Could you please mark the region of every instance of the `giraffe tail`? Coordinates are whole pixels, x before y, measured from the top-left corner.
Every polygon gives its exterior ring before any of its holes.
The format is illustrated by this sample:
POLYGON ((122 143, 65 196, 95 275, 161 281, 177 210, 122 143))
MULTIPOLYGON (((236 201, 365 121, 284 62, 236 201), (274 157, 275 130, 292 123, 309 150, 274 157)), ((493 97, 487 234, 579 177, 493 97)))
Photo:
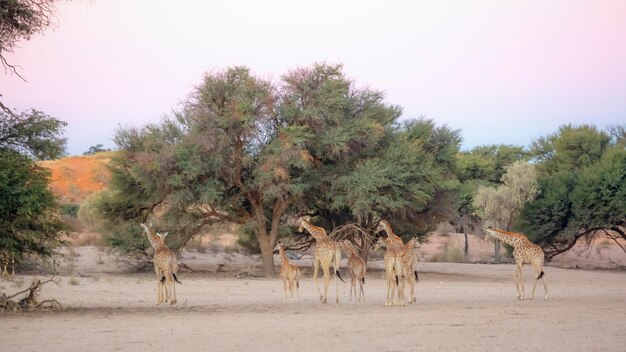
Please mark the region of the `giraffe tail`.
POLYGON ((418 281, 419 283, 418 273, 417 269, 416 271, 415 269, 414 274, 417 282, 418 281))
POLYGON ((537 280, 543 277, 544 276, 544 272, 543 269, 537 278, 537 280))
POLYGON ((177 278, 176 274, 174 273, 172 273, 174 280, 176 283, 182 284, 182 282, 180 282, 177 278))
POLYGON ((337 276, 342 282, 346 283, 342 277, 340 275, 339 270, 335 270, 337 276))
POLYGON ((365 283, 365 277, 361 277, 363 278, 361 280, 364 285, 365 283))
POLYGON ((335 259, 334 266, 335 272, 337 276, 342 282, 346 283, 342 277, 340 275, 338 270, 341 262, 341 249, 338 247, 336 247, 335 254, 335 259))

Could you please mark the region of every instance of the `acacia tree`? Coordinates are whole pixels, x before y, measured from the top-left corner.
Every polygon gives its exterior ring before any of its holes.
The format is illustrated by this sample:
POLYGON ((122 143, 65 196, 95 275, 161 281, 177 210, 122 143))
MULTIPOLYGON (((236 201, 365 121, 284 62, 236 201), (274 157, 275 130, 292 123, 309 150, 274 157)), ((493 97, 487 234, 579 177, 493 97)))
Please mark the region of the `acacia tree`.
MULTIPOLYGON (((327 66, 324 70, 319 67, 295 70, 283 77, 281 113, 293 128, 305 129, 310 135, 304 145, 315 167, 301 174, 309 188, 298 203, 301 210, 314 217, 314 221, 329 232, 343 224, 355 224, 371 234, 380 218, 391 220, 399 234, 422 235, 435 223, 449 216, 451 198, 457 184, 454 171, 461 133, 444 126, 437 127, 432 120, 424 119, 397 122, 402 112, 399 107, 383 104, 384 95, 376 91, 356 88, 352 82, 340 77, 340 66, 327 66)), ((362 257, 367 258, 368 244, 363 241, 358 242, 362 257)), ((363 231, 355 231, 359 238, 363 231)))
MULTIPOLYGON (((492 187, 481 187, 477 192, 473 204, 481 218, 486 222, 486 224, 510 230, 511 227, 525 204, 536 197, 538 193, 538 188, 536 178, 536 174, 534 166, 524 161, 518 161, 505 168, 506 172, 502 178, 502 184, 496 188, 492 187)), ((495 243, 495 261, 499 262, 500 258, 499 253, 499 242, 495 243)))
MULTIPOLYGON (((386 126, 394 122, 398 114, 398 109, 382 103, 382 94, 358 88, 344 76, 340 65, 319 64, 307 69, 298 69, 283 76, 283 86, 275 86, 250 74, 248 68, 234 67, 222 72, 207 74, 202 84, 195 89, 185 109, 173 117, 141 129, 120 129, 115 139, 120 151, 112 161, 111 196, 100 203, 101 213, 120 226, 112 226, 108 238, 114 243, 125 243, 123 231, 133 228, 130 224, 145 220, 153 213, 160 213, 164 226, 175 227, 173 247, 179 247, 203 227, 216 222, 227 221, 241 225, 240 229, 254 234, 261 250, 264 273, 274 275, 272 251, 279 234, 288 232, 286 215, 296 213, 305 193, 317 190, 319 185, 333 178, 328 165, 350 164, 359 155, 367 156, 369 148, 386 135, 386 126), (309 87, 306 95, 296 96, 291 91, 297 85, 294 76, 309 87)), ((139 232, 135 224, 132 237, 137 239, 139 232)))
POLYGON ((626 213, 626 151, 619 145, 606 150, 600 160, 576 172, 568 170, 541 177, 539 183, 542 192, 539 197, 524 208, 519 226, 526 231, 532 239, 543 247, 547 257, 549 259, 572 248, 580 238, 590 241, 595 235, 603 234, 621 244, 615 239, 615 235, 626 240, 626 234, 624 229, 626 213))
POLYGON ((24 114, 20 116, 10 115, 0 112, 0 255, 11 255, 18 261, 29 255, 50 256, 55 246, 60 243, 60 231, 65 227, 56 215, 57 199, 49 188, 50 171, 38 165, 33 158, 46 159, 59 157, 64 149, 65 139, 60 136, 66 123, 36 111, 28 115, 24 114))
POLYGON ((534 143, 532 151, 536 154, 537 164, 540 171, 539 183, 541 194, 524 208, 517 226, 527 232, 530 238, 541 245, 549 259, 572 248, 581 237, 591 241, 594 235, 603 233, 612 238, 614 233, 623 238, 626 202, 623 197, 625 168, 623 156, 624 150, 624 126, 610 127, 608 133, 589 125, 578 126, 564 125, 557 132, 534 143))

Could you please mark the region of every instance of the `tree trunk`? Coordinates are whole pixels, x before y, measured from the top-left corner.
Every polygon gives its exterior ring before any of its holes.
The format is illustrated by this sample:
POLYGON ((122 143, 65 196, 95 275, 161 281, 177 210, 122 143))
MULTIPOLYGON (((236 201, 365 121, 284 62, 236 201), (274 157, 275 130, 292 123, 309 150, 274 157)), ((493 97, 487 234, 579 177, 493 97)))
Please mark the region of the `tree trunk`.
POLYGON ((273 255, 273 246, 270 242, 270 237, 266 235, 262 237, 260 236, 257 238, 261 249, 261 255, 263 263, 262 267, 264 274, 268 277, 272 277, 276 275, 274 264, 273 255))
POLYGON ((495 251, 494 262, 496 263, 500 263, 500 242, 499 240, 495 240, 494 243, 495 251))
POLYGON ((465 243, 464 244, 464 254, 466 258, 467 260, 469 256, 468 240, 468 236, 466 227, 466 223, 467 221, 464 214, 463 219, 463 230, 465 243))
POLYGON ((256 236, 260 247, 263 264, 263 271, 266 276, 271 277, 276 276, 273 257, 274 247, 276 243, 278 235, 278 230, 280 226, 280 218, 284 213, 289 203, 280 199, 276 201, 273 207, 273 212, 271 222, 271 226, 269 234, 266 225, 266 218, 263 210, 263 206, 260 201, 252 202, 254 210, 257 226, 256 236))

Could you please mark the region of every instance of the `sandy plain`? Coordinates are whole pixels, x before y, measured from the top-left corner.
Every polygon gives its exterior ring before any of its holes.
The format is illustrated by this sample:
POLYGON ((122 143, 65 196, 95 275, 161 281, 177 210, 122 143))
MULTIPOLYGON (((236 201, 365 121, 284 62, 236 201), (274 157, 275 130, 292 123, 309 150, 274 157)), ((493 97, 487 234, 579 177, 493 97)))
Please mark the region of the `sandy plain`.
MULTIPOLYGON (((545 300, 542 285, 538 283, 536 299, 517 300, 513 278, 513 264, 498 264, 420 262, 420 280, 416 288, 418 303, 404 307, 384 307, 386 288, 380 260, 370 260, 365 289, 366 303, 348 302, 349 284, 339 283, 339 304, 335 303, 335 283, 331 280, 328 304, 321 304, 311 274, 310 259, 305 257, 296 262, 304 268, 304 278, 300 284, 300 304, 283 304, 283 289, 279 279, 256 277, 254 269, 258 258, 232 253, 184 253, 180 260, 195 266, 205 265, 206 271, 193 273, 181 270, 179 276, 183 283, 177 286, 178 304, 156 306, 155 274, 130 272, 114 254, 97 247, 75 247, 71 272, 58 276, 42 290, 41 299, 55 298, 65 306, 61 311, 17 313, 0 313, 0 351, 622 351, 626 350, 626 273, 623 269, 603 270, 567 269, 572 263, 545 267, 550 299, 545 300), (217 263, 225 264, 222 271, 216 273, 217 263)), ((17 275, 0 279, 0 292, 15 292, 27 286, 36 275, 17 275)), ((527 297, 532 289, 533 271, 527 266, 524 274, 527 297)), ((590 248, 594 256, 603 252, 590 248)))

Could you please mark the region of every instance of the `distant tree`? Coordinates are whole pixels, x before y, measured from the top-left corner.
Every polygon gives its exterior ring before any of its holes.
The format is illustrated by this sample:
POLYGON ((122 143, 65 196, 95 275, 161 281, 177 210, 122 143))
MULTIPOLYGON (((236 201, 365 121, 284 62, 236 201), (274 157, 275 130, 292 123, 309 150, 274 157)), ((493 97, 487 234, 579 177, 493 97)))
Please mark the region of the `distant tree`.
MULTIPOLYGON (((0 60, 5 69, 5 73, 9 71, 23 79, 17 69, 17 65, 8 62, 5 55, 12 52, 20 41, 30 39, 32 35, 41 33, 53 23, 55 10, 54 3, 57 1, 51 0, 2 0, 0 3, 0 60)), ((0 101, 0 109, 5 113, 9 115, 15 115, 12 111, 0 101)))
POLYGON ((505 172, 506 167, 517 161, 524 160, 529 160, 530 156, 528 152, 521 146, 498 144, 500 145, 492 145, 476 147, 469 151, 459 153, 459 179, 463 182, 470 180, 482 180, 495 184, 499 183, 505 172))
MULTIPOLYGON (((518 161, 505 168, 506 172, 502 178, 502 184, 496 188, 492 187, 483 187, 479 189, 474 198, 474 205, 480 217, 484 220, 486 224, 508 230, 510 229, 525 204, 535 198, 539 191, 536 179, 535 167, 530 163, 523 161, 518 161)), ((496 241, 495 254, 495 261, 499 263, 499 243, 496 241)))
POLYGON ((625 147, 626 147, 626 124, 622 125, 616 125, 608 126, 607 131, 610 137, 612 146, 613 145, 619 145, 625 147))
POLYGON ((97 153, 109 151, 109 149, 105 149, 102 144, 97 144, 97 145, 89 147, 88 151, 84 152, 83 155, 93 155, 97 153))
POLYGON ((537 164, 538 170, 541 175, 548 175, 566 170, 570 170, 576 172, 596 162, 600 159, 606 148, 610 146, 611 138, 605 131, 599 131, 595 126, 586 124, 581 126, 565 125, 561 126, 557 132, 545 137, 541 137, 534 141, 531 146, 530 152, 537 164))
POLYGON ((474 197, 480 187, 497 187, 506 171, 506 167, 518 161, 527 160, 531 157, 524 147, 512 145, 501 145, 479 146, 469 151, 458 153, 457 157, 458 159, 457 167, 458 177, 461 183, 455 204, 457 215, 453 222, 457 231, 463 232, 465 239, 464 252, 467 257, 469 254, 469 248, 468 231, 475 231, 480 224, 480 219, 477 215, 477 211, 474 205, 474 197))

